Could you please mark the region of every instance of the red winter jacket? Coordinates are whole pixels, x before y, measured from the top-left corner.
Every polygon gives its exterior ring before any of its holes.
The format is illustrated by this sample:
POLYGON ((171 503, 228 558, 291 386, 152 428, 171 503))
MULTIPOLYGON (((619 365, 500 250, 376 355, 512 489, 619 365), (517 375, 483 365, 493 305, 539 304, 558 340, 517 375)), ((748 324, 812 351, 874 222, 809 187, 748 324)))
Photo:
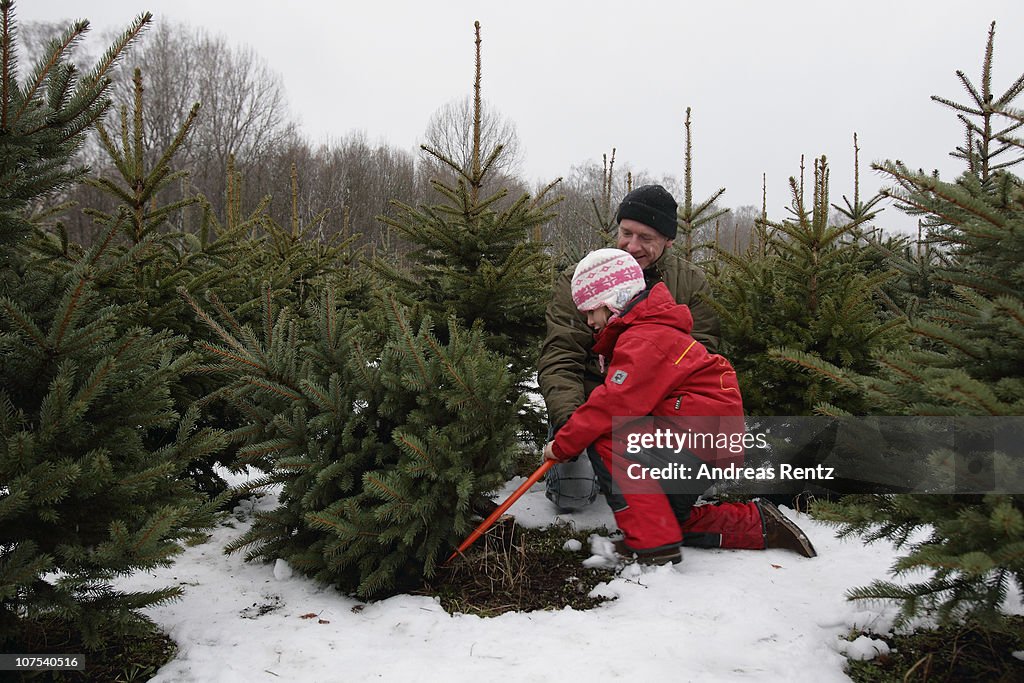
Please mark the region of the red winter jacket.
POLYGON ((690 335, 693 321, 689 308, 675 302, 666 286, 659 283, 634 298, 621 315, 612 318, 596 337, 594 352, 603 355, 609 366, 604 383, 593 391, 584 404, 574 411, 567 423, 557 432, 553 446, 554 455, 561 460, 572 458, 599 439, 611 436, 613 416, 738 416, 743 414, 742 400, 733 367, 724 357, 710 353, 690 335))

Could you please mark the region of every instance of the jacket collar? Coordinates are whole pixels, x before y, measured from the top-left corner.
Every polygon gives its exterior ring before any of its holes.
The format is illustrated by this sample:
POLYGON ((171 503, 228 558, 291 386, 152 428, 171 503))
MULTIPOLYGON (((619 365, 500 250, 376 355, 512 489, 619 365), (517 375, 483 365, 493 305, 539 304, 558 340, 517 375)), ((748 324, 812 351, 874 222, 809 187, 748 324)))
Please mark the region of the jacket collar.
POLYGON ((689 335, 693 325, 692 315, 687 305, 677 304, 665 284, 659 282, 640 293, 629 302, 620 313, 610 318, 606 326, 596 335, 593 348, 596 353, 609 357, 619 336, 627 329, 635 324, 643 324, 648 323, 662 325, 674 328, 689 335))
POLYGON ((642 311, 641 304, 648 299, 651 289, 647 288, 638 294, 626 304, 622 311, 612 316, 604 328, 595 335, 594 351, 605 356, 609 356, 618 338, 632 323, 639 313, 638 305, 642 311))

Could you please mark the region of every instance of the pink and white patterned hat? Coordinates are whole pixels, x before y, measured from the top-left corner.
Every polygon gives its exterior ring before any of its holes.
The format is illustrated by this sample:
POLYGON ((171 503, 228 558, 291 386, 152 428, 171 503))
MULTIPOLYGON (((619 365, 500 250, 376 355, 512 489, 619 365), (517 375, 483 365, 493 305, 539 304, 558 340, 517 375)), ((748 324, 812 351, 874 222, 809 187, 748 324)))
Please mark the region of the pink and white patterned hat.
POLYGON ((643 272, 636 260, 627 251, 611 248, 604 248, 593 251, 580 261, 574 272, 571 283, 572 298, 578 309, 585 312, 596 309, 603 305, 617 313, 637 294, 646 288, 643 272))

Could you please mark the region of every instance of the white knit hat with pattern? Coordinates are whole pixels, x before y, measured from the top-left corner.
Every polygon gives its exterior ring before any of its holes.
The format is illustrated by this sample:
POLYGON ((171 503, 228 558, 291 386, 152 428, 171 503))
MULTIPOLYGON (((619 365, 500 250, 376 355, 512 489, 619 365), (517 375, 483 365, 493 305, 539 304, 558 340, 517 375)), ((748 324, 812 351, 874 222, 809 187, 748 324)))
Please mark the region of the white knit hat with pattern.
POLYGON ((617 313, 637 294, 646 288, 643 272, 636 260, 627 251, 611 248, 604 248, 593 251, 580 261, 574 272, 571 284, 572 298, 578 309, 585 312, 596 309, 603 305, 617 313))

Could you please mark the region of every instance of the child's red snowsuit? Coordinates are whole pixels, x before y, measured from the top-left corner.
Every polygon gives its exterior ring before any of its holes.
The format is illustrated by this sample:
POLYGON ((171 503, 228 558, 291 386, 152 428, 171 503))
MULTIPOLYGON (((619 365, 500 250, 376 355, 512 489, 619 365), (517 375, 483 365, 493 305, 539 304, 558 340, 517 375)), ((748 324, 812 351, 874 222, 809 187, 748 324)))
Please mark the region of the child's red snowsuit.
MULTIPOLYGON (((618 447, 613 455, 612 417, 626 416, 743 416, 742 400, 733 367, 724 357, 710 353, 690 335, 692 319, 688 306, 676 304, 666 286, 660 282, 631 301, 620 316, 613 317, 597 335, 594 348, 609 364, 604 385, 597 387, 557 433, 552 447, 555 457, 566 461, 593 444, 613 481, 627 482, 626 470, 633 461, 618 447)), ((635 551, 652 551, 681 544, 684 535, 700 541, 686 544, 755 549, 765 548, 761 515, 754 502, 691 506, 696 497, 671 501, 657 480, 629 480, 628 489, 607 497, 627 546, 635 551)))

